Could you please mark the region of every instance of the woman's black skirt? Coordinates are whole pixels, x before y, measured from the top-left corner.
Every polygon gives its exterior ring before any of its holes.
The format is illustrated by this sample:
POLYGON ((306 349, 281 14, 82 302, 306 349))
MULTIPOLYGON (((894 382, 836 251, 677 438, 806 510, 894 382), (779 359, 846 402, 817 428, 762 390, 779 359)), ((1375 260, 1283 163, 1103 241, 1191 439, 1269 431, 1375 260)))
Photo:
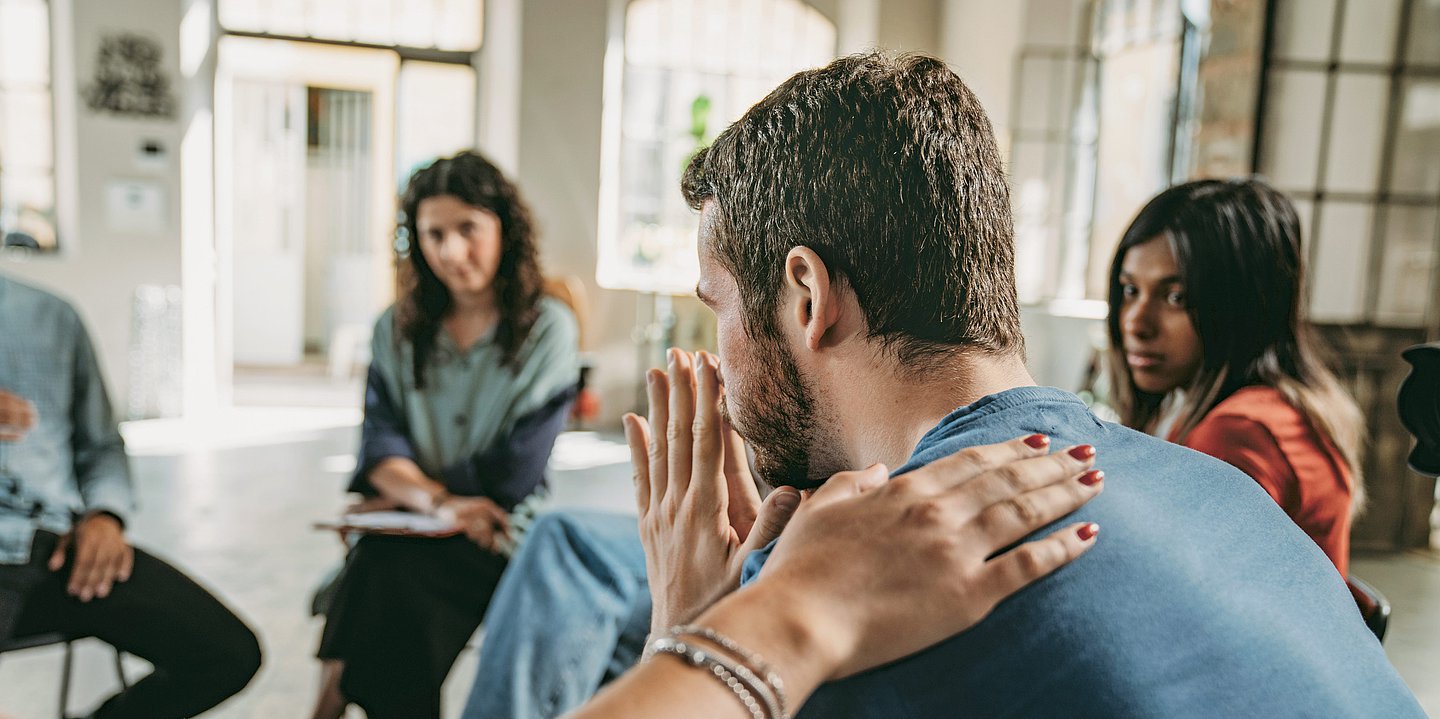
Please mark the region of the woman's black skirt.
POLYGON ((363 708, 370 717, 439 717, 441 687, 451 667, 481 621, 507 560, 483 549, 463 536, 440 539, 367 535, 351 551, 337 582, 318 654, 321 659, 344 661, 340 690, 346 698, 363 708))

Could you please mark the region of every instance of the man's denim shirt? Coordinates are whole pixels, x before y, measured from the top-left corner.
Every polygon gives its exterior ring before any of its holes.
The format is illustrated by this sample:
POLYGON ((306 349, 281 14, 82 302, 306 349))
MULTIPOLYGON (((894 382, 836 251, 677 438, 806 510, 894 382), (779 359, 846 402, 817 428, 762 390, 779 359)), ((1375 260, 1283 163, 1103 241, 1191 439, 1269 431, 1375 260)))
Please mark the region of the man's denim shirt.
MULTIPOLYGON (((1080 559, 1002 603, 982 623, 930 649, 875 670, 821 687, 798 715, 805 718, 998 717, 1425 717, 1362 620, 1344 582, 1324 554, 1251 479, 1223 462, 1094 417, 1077 397, 1054 388, 1024 387, 989 396, 946 417, 921 440, 899 475, 967 447, 1038 433, 1049 435, 1056 450, 1086 442, 1098 448, 1097 467, 1106 471, 1106 492, 1059 524, 1093 520, 1103 528, 1097 546, 1080 559)), ((748 557, 743 581, 752 581, 774 545, 748 557)))
POLYGON ((38 421, 21 442, 0 442, 0 564, 22 564, 29 559, 33 534, 38 528, 60 534, 70 531, 75 516, 96 511, 110 512, 124 521, 134 505, 125 451, 88 334, 73 308, 58 297, 0 275, 0 388, 33 402, 38 421))

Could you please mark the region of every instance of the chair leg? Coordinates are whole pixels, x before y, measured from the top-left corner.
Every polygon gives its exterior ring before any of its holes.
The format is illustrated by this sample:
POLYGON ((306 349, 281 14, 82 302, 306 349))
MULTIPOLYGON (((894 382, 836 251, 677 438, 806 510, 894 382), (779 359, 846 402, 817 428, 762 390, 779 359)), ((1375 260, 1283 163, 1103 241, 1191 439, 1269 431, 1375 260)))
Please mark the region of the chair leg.
POLYGON ((68 700, 71 677, 73 654, 73 641, 65 641, 64 646, 64 654, 61 681, 59 711, 60 719, 68 719, 68 700))

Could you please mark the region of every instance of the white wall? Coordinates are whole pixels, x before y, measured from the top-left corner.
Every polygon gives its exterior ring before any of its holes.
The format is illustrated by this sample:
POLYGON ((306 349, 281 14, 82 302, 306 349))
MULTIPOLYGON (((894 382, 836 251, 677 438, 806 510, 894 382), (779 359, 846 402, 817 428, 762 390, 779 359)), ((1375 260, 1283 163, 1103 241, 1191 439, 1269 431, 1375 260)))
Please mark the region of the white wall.
MULTIPOLYGON (((117 411, 123 412, 127 386, 131 302, 134 289, 141 284, 179 285, 181 276, 179 152, 183 126, 180 116, 170 120, 129 119, 93 113, 77 99, 74 144, 78 165, 78 210, 73 235, 60 238, 62 252, 57 256, 37 256, 25 261, 0 260, 0 271, 21 280, 48 288, 71 300, 90 328, 117 411), (105 186, 114 179, 143 180, 157 183, 167 195, 166 226, 160 233, 122 234, 108 230, 104 209, 105 186), (157 170, 140 167, 135 160, 142 141, 157 140, 167 149, 167 164, 157 170)), ((160 43, 178 108, 184 108, 184 89, 179 70, 179 27, 182 13, 180 0, 73 0, 73 53, 56 64, 58 70, 68 63, 79 75, 74 89, 81 91, 91 78, 101 37, 109 32, 128 31, 146 34, 160 43)))
POLYGON ((942 30, 943 0, 882 0, 880 9, 877 40, 879 46, 889 50, 912 52, 923 52, 943 56, 943 35, 942 30))
POLYGON ((1024 20, 1027 5, 1035 0, 942 0, 939 23, 940 54, 975 93, 988 113, 1002 152, 1007 154, 1010 145, 1009 130, 1011 123, 1012 88, 1016 60, 1024 39, 1024 20))

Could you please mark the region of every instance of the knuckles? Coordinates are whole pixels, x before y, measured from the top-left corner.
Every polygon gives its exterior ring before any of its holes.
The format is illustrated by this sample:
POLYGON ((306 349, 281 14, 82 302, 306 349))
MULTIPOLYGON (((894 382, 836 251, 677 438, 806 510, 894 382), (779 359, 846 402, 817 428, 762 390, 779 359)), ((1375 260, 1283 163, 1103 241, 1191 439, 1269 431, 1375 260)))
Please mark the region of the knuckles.
POLYGON ((927 528, 937 528, 945 525, 948 512, 946 506, 935 497, 915 502, 907 507, 903 512, 903 522, 907 525, 923 531, 927 528))
POLYGON ((1022 524, 1033 527, 1042 523, 1043 513, 1040 507, 1027 495, 1014 496, 1002 501, 997 507, 1002 516, 995 516, 995 520, 1001 520, 1003 515, 1007 514, 1016 519, 1022 524))
MULTIPOLYGON (((895 477, 887 482, 884 488, 890 492, 897 495, 904 496, 918 493, 919 489, 917 475, 909 473, 895 477)), ((858 472, 852 480, 852 482, 858 485, 858 472)))
POLYGON ((968 447, 955 454, 954 456, 959 464, 969 465, 978 468, 983 468, 990 465, 986 452, 977 447, 968 447))

